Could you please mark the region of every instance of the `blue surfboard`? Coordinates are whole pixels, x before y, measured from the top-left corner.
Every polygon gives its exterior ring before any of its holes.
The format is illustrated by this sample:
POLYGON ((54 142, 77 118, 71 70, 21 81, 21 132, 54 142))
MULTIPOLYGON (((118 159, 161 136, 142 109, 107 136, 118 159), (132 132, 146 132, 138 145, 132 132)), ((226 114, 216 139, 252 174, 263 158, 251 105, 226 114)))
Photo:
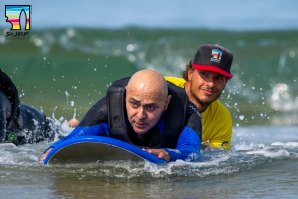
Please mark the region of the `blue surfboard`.
POLYGON ((47 156, 43 161, 44 165, 65 164, 98 163, 103 163, 109 161, 147 161, 158 164, 163 164, 167 161, 158 158, 144 150, 135 146, 119 140, 107 137, 99 136, 79 136, 67 140, 61 143, 51 150, 47 156))

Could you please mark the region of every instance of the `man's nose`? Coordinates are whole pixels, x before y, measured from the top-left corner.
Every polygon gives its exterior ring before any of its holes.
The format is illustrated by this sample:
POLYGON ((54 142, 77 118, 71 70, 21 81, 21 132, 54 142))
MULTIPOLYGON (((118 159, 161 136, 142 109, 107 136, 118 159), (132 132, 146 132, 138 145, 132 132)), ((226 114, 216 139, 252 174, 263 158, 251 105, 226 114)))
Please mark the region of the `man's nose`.
POLYGON ((207 84, 211 87, 213 87, 214 86, 216 82, 216 78, 212 77, 208 77, 206 80, 207 84))
POLYGON ((146 118, 146 113, 144 108, 142 107, 141 107, 138 109, 137 116, 139 119, 143 119, 146 118))

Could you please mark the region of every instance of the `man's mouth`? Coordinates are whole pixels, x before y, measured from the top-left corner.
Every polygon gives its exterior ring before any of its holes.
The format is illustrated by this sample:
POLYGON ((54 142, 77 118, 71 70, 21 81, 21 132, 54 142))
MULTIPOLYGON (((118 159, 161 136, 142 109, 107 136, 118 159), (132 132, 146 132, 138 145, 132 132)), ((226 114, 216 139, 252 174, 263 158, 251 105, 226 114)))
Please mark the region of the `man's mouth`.
POLYGON ((135 123, 138 128, 143 128, 147 126, 147 123, 141 122, 135 122, 135 123))
POLYGON ((205 93, 203 94, 209 95, 213 95, 211 94, 217 93, 213 90, 207 89, 203 89, 201 90, 205 93))

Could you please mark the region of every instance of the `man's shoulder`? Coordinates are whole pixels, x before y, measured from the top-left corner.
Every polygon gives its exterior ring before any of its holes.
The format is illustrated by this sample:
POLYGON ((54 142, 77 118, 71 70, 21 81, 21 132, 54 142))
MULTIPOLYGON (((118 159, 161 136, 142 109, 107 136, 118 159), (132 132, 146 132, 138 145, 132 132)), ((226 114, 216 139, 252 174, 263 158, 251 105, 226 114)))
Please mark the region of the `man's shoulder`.
POLYGON ((207 111, 213 111, 217 113, 218 114, 230 115, 230 111, 218 100, 214 100, 216 101, 212 102, 206 110, 207 111))
POLYGON ((203 139, 202 137, 203 142, 204 142, 208 141, 212 147, 219 148, 228 148, 230 147, 232 132, 232 120, 230 112, 219 100, 215 100, 217 101, 212 102, 209 106, 205 111, 201 113, 203 126, 203 139))
POLYGON ((175 77, 165 76, 166 81, 170 82, 179 87, 184 88, 186 81, 182 78, 175 77))
POLYGON ((202 118, 206 118, 203 120, 208 123, 214 123, 212 122, 219 123, 224 123, 229 122, 227 123, 232 123, 231 115, 229 110, 218 100, 216 100, 210 104, 206 110, 201 113, 202 118), (221 121, 223 122, 220 122, 221 121))

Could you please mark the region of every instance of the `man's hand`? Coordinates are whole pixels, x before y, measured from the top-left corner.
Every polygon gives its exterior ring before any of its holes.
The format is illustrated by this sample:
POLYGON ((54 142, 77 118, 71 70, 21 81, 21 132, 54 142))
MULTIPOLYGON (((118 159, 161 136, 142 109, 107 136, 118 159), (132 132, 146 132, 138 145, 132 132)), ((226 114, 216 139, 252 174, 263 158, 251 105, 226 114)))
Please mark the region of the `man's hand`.
POLYGON ((158 157, 158 158, 163 159, 167 161, 170 161, 170 156, 166 150, 162 149, 145 149, 146 151, 158 157))
POLYGON ((47 156, 48 154, 53 148, 49 148, 48 150, 44 152, 41 156, 41 157, 42 162, 47 156))

